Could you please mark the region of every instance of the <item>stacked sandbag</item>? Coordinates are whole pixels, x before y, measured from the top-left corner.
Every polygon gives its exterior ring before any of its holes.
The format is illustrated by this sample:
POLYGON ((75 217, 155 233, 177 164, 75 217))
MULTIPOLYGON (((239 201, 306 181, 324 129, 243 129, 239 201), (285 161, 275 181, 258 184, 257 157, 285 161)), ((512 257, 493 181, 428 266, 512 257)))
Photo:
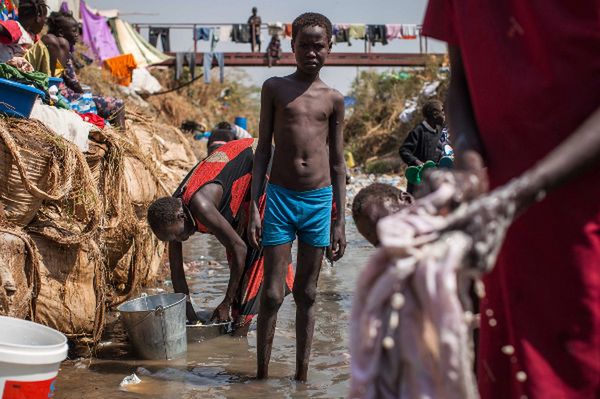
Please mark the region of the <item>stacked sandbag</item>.
POLYGON ((22 228, 32 221, 45 199, 57 199, 64 195, 68 183, 59 177, 60 170, 55 167, 64 156, 64 152, 53 143, 48 141, 48 137, 43 124, 28 122, 21 125, 14 119, 0 117, 0 199, 4 208, 4 215, 8 221, 22 228))
POLYGON ((143 115, 130 112, 128 124, 128 140, 146 156, 151 160, 158 174, 162 177, 161 181, 164 189, 170 193, 176 189, 180 181, 196 163, 198 159, 192 150, 188 139, 178 128, 160 123, 143 115))
POLYGON ((146 222, 146 213, 148 205, 160 196, 168 194, 162 187, 162 178, 148 155, 143 154, 139 146, 127 139, 127 132, 116 132, 110 129, 105 129, 102 135, 93 138, 96 144, 89 146, 100 150, 87 154, 88 164, 94 169, 100 164, 97 176, 94 177, 98 184, 104 216, 100 225, 98 242, 107 273, 108 291, 108 302, 112 307, 134 296, 140 288, 154 282, 166 246, 155 238, 146 222))
POLYGON ((8 225, 0 225, 0 313, 11 317, 24 318, 32 315, 32 301, 37 295, 39 287, 39 258, 35 245, 27 234, 17 227, 8 225))
POLYGON ((2 274, 4 292, 10 300, 9 306, 3 306, 2 313, 26 317, 57 329, 73 338, 91 337, 94 342, 98 340, 102 331, 105 307, 104 292, 104 266, 95 242, 101 213, 98 191, 85 157, 76 145, 55 134, 40 122, 25 119, 1 118, 0 123, 0 135, 3 145, 2 173, 14 176, 16 170, 20 180, 20 186, 14 178, 4 181, 1 200, 4 210, 0 221, 3 229, 2 243, 5 247, 3 263, 7 265, 2 274), (27 205, 22 211, 12 205, 25 198, 27 205), (18 288, 11 299, 10 290, 11 284, 18 288), (33 169, 27 165, 37 165, 33 169))
POLYGON ((39 293, 35 301, 35 309, 34 318, 36 322, 55 328, 71 338, 80 340, 89 339, 93 342, 97 342, 100 338, 104 325, 105 308, 105 292, 107 288, 105 282, 104 268, 100 252, 94 240, 90 239, 74 245, 62 245, 53 240, 36 234, 31 235, 41 256, 40 277, 41 281, 39 293))
POLYGON ((197 160, 189 149, 184 135, 177 129, 162 125, 155 125, 147 116, 139 118, 124 131, 114 131, 110 127, 90 133, 88 151, 84 154, 74 144, 55 134, 40 122, 24 119, 0 118, 0 314, 28 318, 55 328, 79 342, 94 344, 100 339, 104 327, 106 310, 136 295, 142 287, 151 284, 157 276, 166 246, 155 238, 146 221, 147 206, 160 196, 169 195, 197 160))

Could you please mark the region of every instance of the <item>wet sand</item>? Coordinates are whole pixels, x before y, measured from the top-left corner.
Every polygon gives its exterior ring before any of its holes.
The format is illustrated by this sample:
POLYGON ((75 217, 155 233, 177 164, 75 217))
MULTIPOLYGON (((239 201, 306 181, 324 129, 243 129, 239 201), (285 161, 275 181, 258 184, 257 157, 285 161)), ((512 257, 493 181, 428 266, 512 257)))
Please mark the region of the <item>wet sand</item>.
MULTIPOLYGON (((169 362, 137 361, 131 353, 117 359, 91 359, 64 362, 57 381, 55 399, 96 398, 253 398, 263 397, 284 398, 341 398, 347 394, 349 378, 348 324, 355 282, 358 274, 372 250, 357 232, 350 218, 347 218, 347 234, 348 244, 345 257, 333 267, 325 266, 320 277, 315 331, 308 382, 303 385, 292 380, 295 364, 295 332, 294 327, 295 307, 291 294, 287 297, 280 311, 270 367, 271 378, 266 381, 254 380, 256 364, 256 331, 251 331, 245 339, 223 336, 200 343, 189 342, 187 358, 169 362), (139 385, 130 385, 126 391, 118 388, 123 378, 135 372, 142 381, 139 385)), ((211 310, 221 302, 228 280, 228 270, 222 246, 211 236, 195 235, 184 247, 185 262, 196 261, 198 266, 188 272, 188 280, 194 301, 198 308, 211 310)))

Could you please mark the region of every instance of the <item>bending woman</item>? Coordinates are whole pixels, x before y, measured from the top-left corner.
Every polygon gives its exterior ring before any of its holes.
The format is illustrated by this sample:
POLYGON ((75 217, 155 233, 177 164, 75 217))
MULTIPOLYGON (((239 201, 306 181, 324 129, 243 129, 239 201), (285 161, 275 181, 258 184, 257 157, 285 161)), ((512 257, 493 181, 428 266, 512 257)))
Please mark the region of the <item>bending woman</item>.
MULTIPOLYGON (((256 250, 248 244, 246 231, 248 223, 252 165, 257 141, 253 139, 243 139, 229 142, 217 149, 190 172, 172 197, 163 197, 151 204, 148 210, 148 222, 153 231, 160 240, 169 242, 169 259, 174 291, 188 294, 187 317, 190 322, 196 321, 197 317, 189 298, 189 292, 183 268, 182 243, 197 231, 204 234, 212 234, 225 246, 230 270, 230 277, 224 300, 214 311, 212 319, 219 321, 225 321, 234 318, 235 335, 245 335, 252 319, 258 312, 258 300, 263 278, 263 257, 262 248, 256 250)), ((286 279, 286 294, 290 292, 293 285, 293 270, 290 263, 286 279)), ((261 218, 264 213, 265 198, 263 186, 260 204, 261 218)))
MULTIPOLYGON (((71 12, 64 12, 52 12, 48 18, 48 32, 42 39, 48 48, 50 55, 50 68, 53 76, 63 77, 64 83, 60 85, 61 94, 70 102, 79 100, 82 96, 84 92, 76 74, 73 59, 73 49, 79 38, 79 24, 74 18, 71 12)), ((125 112, 123 100, 107 96, 99 96, 95 95, 92 97, 98 111, 98 115, 117 126, 124 127, 124 122, 125 112)))

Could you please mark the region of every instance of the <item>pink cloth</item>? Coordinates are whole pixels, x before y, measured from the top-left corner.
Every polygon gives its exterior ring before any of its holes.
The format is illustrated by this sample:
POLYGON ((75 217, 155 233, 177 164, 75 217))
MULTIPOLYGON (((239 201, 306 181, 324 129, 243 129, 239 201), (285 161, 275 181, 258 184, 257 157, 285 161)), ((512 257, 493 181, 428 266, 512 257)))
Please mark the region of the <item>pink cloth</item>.
POLYGON ((87 7, 84 1, 81 1, 81 8, 80 8, 82 24, 82 29, 83 33, 82 38, 83 42, 92 50, 97 59, 101 61, 121 55, 106 19, 102 16, 93 14, 87 7))
POLYGON ((389 40, 397 39, 401 38, 402 30, 402 25, 398 24, 386 24, 387 38, 389 40))

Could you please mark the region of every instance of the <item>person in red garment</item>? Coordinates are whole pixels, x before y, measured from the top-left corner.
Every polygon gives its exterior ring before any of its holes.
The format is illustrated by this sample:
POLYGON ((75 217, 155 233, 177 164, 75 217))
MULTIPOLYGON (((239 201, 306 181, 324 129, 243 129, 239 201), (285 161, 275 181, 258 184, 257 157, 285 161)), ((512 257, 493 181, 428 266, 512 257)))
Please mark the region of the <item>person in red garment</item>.
MULTIPOLYGON (((221 244, 225 247, 230 268, 230 276, 224 300, 214 311, 212 319, 220 322, 233 319, 234 335, 245 336, 252 320, 258 312, 260 291, 263 283, 264 256, 262 247, 255 248, 249 245, 246 234, 248 222, 251 180, 251 174, 257 140, 251 138, 231 141, 231 137, 214 132, 209 141, 210 155, 194 167, 183 180, 172 196, 160 198, 150 205, 148 211, 148 222, 153 231, 160 240, 169 242, 169 262, 174 290, 188 295, 186 314, 189 322, 196 322, 198 318, 191 302, 183 264, 182 243, 196 232, 214 235, 221 244)), ((286 295, 290 293, 294 278, 294 272, 291 263, 287 267, 285 290, 286 295)), ((264 217, 265 197, 265 186, 260 190, 259 209, 260 218, 264 217)))
POLYGON ((474 181, 479 193, 498 186, 526 172, 532 184, 525 188, 517 209, 523 209, 547 193, 546 198, 525 211, 510 228, 495 268, 485 279, 486 294, 481 303, 481 328, 478 369, 479 386, 482 398, 600 398, 600 166, 600 0, 502 0, 482 2, 474 0, 430 0, 423 27, 424 35, 448 42, 451 65, 451 80, 447 107, 451 132, 455 138, 457 161, 456 181, 474 181))

